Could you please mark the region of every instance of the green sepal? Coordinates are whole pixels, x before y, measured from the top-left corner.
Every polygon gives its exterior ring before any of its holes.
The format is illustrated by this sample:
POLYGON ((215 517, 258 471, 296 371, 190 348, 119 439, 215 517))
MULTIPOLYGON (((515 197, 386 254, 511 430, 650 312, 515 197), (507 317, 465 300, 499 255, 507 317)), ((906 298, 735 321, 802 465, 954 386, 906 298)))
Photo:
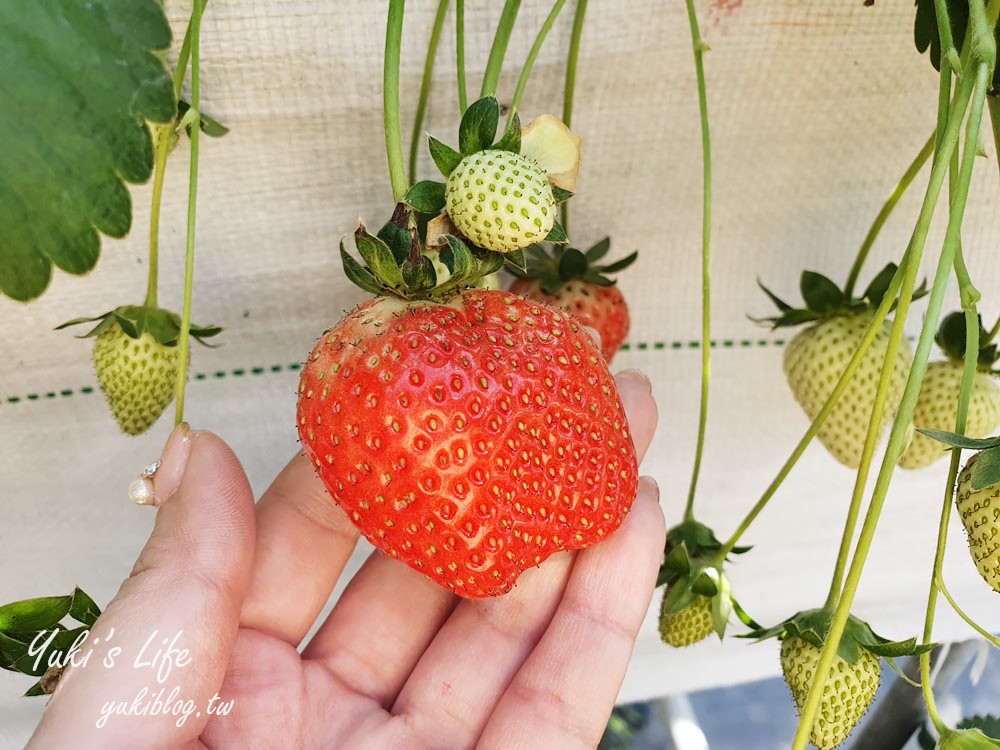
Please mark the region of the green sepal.
POLYGON ((527 267, 527 260, 523 249, 519 249, 512 252, 503 254, 503 267, 515 275, 522 277, 526 273, 527 267))
POLYGON ((410 290, 417 292, 429 290, 435 286, 437 279, 433 264, 430 259, 421 255, 419 260, 413 262, 406 258, 400 265, 400 269, 405 286, 410 290))
MULTIPOLYGON (((63 323, 54 329, 59 330, 82 323, 94 322, 98 323, 85 333, 76 337, 85 338, 97 336, 110 326, 116 324, 130 337, 138 339, 145 333, 149 333, 158 343, 167 346, 176 346, 180 336, 182 322, 180 316, 173 312, 159 307, 147 306, 125 305, 98 316, 77 318, 63 323)), ((192 323, 189 330, 191 337, 206 346, 214 346, 204 340, 220 334, 224 329, 217 326, 202 326, 192 323)))
POLYGON ((403 202, 418 212, 428 214, 437 214, 445 207, 446 199, 446 183, 428 180, 423 180, 412 186, 403 198, 403 202))
POLYGON ((866 301, 870 307, 875 308, 881 304, 898 269, 897 264, 889 262, 881 271, 879 271, 863 292, 862 299, 866 301))
POLYGON ((575 195, 575 193, 555 185, 551 185, 551 188, 554 200, 557 205, 566 202, 575 195))
POLYGON ((76 587, 71 595, 72 599, 69 611, 69 616, 75 620, 87 626, 93 626, 97 619, 101 615, 101 610, 91 597, 78 587, 76 587))
POLYGON ((518 114, 515 110, 508 119, 504 134, 491 148, 498 150, 503 150, 519 154, 521 149, 521 122, 518 114))
POLYGON ((377 233, 378 238, 388 246, 396 262, 400 265, 410 257, 414 240, 413 234, 405 225, 401 226, 390 220, 377 233))
POLYGON ((724 637, 734 606, 730 585, 726 577, 720 573, 718 584, 718 592, 711 598, 711 609, 714 629, 721 641, 724 637))
POLYGON ((356 261, 346 250, 343 241, 340 242, 340 253, 343 267, 345 274, 351 282, 360 288, 372 294, 379 295, 384 291, 371 272, 356 261))
MULTIPOLYGON (((961 311, 954 311, 943 317, 935 335, 935 341, 949 359, 960 362, 964 359, 967 342, 965 313, 961 311)), ((989 334, 983 326, 981 316, 977 315, 977 319, 979 331, 979 351, 977 357, 978 368, 983 371, 989 371, 1000 357, 997 350, 997 345, 990 340, 989 334)))
POLYGON ((362 223, 355 232, 355 243, 359 254, 365 262, 373 275, 379 283, 391 289, 403 287, 403 278, 402 273, 389 246, 383 241, 377 237, 369 234, 362 223))
POLYGON ((1000 750, 1000 739, 988 736, 980 728, 969 728, 953 730, 946 727, 939 737, 935 746, 937 750, 1000 750))
MULTIPOLYGON (((610 237, 604 237, 592 246, 584 253, 586 258, 589 263, 595 263, 606 255, 610 250, 610 237)), ((631 255, 636 256, 638 252, 635 252, 631 255)))
MULTIPOLYGON (((837 655, 854 665, 860 656, 860 649, 864 648, 876 655, 886 658, 918 655, 934 649, 938 644, 917 644, 915 637, 904 641, 891 641, 875 633, 867 623, 850 614, 837 648, 837 655)), ((798 637, 818 648, 823 648, 832 622, 833 610, 823 608, 801 611, 781 623, 769 628, 758 628, 740 636, 758 641, 773 638, 781 640, 790 637, 798 637)))
POLYGON ((461 161, 463 157, 462 153, 455 150, 432 136, 428 136, 428 146, 431 157, 440 172, 445 178, 449 177, 461 161))
POLYGON ((970 483, 972 490, 977 491, 1000 484, 1000 447, 992 447, 978 453, 978 458, 971 471, 970 483))
POLYGON ((544 241, 551 242, 549 243, 562 244, 568 242, 568 236, 562 225, 556 220, 544 241))
POLYGON ((584 254, 575 248, 569 247, 562 254, 559 260, 558 273, 561 278, 580 278, 586 274, 588 270, 588 262, 584 254))
MULTIPOLYGON (((199 115, 199 129, 208 136, 214 138, 220 138, 230 132, 228 127, 223 125, 214 119, 201 112, 199 115)), ((190 103, 181 98, 177 104, 177 112, 178 120, 182 120, 190 109, 190 103)), ((185 129, 190 137, 190 124, 185 129)))
POLYGON ((1000 436, 984 438, 973 438, 952 432, 925 428, 916 428, 918 432, 922 433, 928 437, 951 447, 976 450, 984 450, 1000 446, 1000 436))
POLYGON ((719 591, 718 587, 712 577, 703 572, 691 583, 691 588, 694 593, 705 596, 710 598, 715 596, 719 591))
POLYGON ((821 315, 841 308, 846 297, 837 285, 824 275, 810 271, 803 271, 800 280, 800 291, 803 299, 808 309, 821 315))
POLYGON ((682 541, 665 555, 661 564, 661 569, 677 574, 679 576, 685 576, 691 571, 691 563, 686 544, 682 541))
POLYGON ((495 97, 489 96, 481 99, 470 105, 462 117, 459 128, 459 151, 465 156, 490 148, 494 140, 499 122, 499 105, 495 97))
POLYGON ((0 632, 10 635, 24 634, 36 631, 50 629, 59 623, 63 618, 69 614, 72 601, 72 596, 53 596, 36 598, 18 601, 0 606, 0 632))

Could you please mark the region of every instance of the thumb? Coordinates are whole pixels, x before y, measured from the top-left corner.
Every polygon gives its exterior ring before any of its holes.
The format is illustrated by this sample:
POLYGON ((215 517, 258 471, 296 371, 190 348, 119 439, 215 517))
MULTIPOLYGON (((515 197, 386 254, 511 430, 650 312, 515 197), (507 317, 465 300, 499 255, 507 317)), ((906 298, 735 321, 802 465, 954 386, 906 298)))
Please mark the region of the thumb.
POLYGON ((144 747, 182 747, 193 744, 209 718, 207 708, 220 687, 235 640, 242 603, 249 585, 254 545, 253 493, 236 456, 220 438, 208 432, 193 432, 183 423, 171 435, 152 483, 148 483, 150 504, 158 505, 155 526, 130 575, 92 629, 89 636, 63 674, 29 747, 125 747, 141 735, 144 747))

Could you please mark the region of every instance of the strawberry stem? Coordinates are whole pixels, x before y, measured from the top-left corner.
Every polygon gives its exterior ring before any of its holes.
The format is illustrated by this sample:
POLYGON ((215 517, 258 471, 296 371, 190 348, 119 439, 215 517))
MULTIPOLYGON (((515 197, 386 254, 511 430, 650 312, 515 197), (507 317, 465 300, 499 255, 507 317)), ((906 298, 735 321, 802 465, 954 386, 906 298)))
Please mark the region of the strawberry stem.
POLYGON ((408 171, 409 181, 412 185, 416 180, 416 174, 418 150, 423 140, 421 136, 428 103, 437 51, 450 0, 439 0, 439 2, 427 48, 418 102, 414 118, 410 145, 408 171))
MULTIPOLYGON (((578 0, 576 5, 567 59, 563 95, 562 122, 570 129, 572 119, 579 54, 588 0, 578 0)), ((561 212, 560 221, 565 231, 569 234, 569 201, 563 201, 560 206, 561 212)))
MULTIPOLYGON (((819 661, 814 671, 816 675, 803 708, 791 750, 804 750, 818 710, 823 690, 848 618, 897 460, 902 452, 934 337, 958 243, 977 145, 991 63, 974 60, 974 69, 967 69, 961 80, 940 148, 935 157, 928 186, 911 242, 912 255, 908 260, 890 340, 900 341, 904 334, 904 325, 935 206, 948 172, 951 155, 957 146, 963 115, 972 99, 972 108, 967 127, 961 174, 929 298, 927 310, 911 368, 856 547, 819 661)), ((992 31, 977 35, 974 44, 988 54, 988 45, 992 44, 992 31)))
MULTIPOLYGON (((166 161, 169 153, 170 135, 158 129, 159 135, 156 140, 156 144, 150 213, 149 244, 149 262, 147 288, 144 306, 151 307, 157 307, 158 283, 159 228, 166 161)), ((174 127, 173 121, 169 126, 159 126, 159 128, 174 127)))
POLYGON ((711 174, 711 147, 707 99, 707 90, 704 71, 703 56, 708 47, 702 40, 693 0, 686 0, 697 80, 703 159, 703 199, 701 265, 702 299, 700 405, 695 454, 684 516, 684 520, 694 520, 693 508, 703 456, 707 423, 710 370, 711 335, 711 305, 710 282, 712 185, 711 174))
POLYGON ((484 75, 480 97, 495 96, 497 86, 510 36, 512 32, 520 6, 520 0, 506 0, 497 27, 484 75))
POLYGON ((517 83, 510 107, 508 117, 518 109, 535 61, 546 38, 557 17, 565 4, 565 0, 557 0, 542 25, 531 47, 527 56, 517 83))
POLYGON ((402 27, 405 0, 389 0, 384 57, 383 82, 383 116, 388 167, 394 202, 400 202, 407 192, 408 185, 403 155, 399 105, 399 80, 402 27))
POLYGON ((936 134, 935 130, 908 167, 876 216, 857 253, 846 282, 844 290, 845 297, 850 300, 853 296, 854 289, 863 266, 879 234, 899 202, 933 152, 935 144, 936 134))
POLYGON ((189 187, 188 191, 184 291, 180 330, 178 340, 178 371, 175 389, 176 398, 175 425, 183 422, 185 393, 190 347, 191 309, 192 305, 198 174, 200 131, 200 24, 207 0, 194 0, 188 30, 190 41, 191 93, 190 113, 194 113, 190 128, 189 187))
MULTIPOLYGON (((995 647, 1000 649, 1000 639, 981 626, 962 609, 951 595, 940 574, 935 579, 935 585, 944 596, 952 608, 967 625, 995 647)), ((948 503, 949 511, 951 497, 949 492, 948 503)))
POLYGON ((456 73, 458 89, 458 98, 460 115, 464 114, 468 106, 465 59, 465 45, 464 0, 456 0, 456 73))

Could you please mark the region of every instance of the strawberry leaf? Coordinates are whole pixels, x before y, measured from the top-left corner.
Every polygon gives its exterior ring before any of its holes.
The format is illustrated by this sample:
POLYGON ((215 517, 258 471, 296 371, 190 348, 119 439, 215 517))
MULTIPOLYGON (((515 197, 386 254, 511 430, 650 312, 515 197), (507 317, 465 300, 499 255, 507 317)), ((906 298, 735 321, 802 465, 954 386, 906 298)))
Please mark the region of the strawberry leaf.
POLYGON ((100 253, 100 234, 120 238, 130 230, 132 219, 131 197, 124 183, 146 182, 152 171, 153 156, 151 136, 145 121, 168 122, 175 116, 173 85, 161 60, 154 53, 170 46, 170 28, 157 0, 97 0, 81 3, 53 0, 0 3, 0 129, 0 246, 0 293, 24 302, 42 295, 51 280, 53 265, 76 276, 94 269, 100 253))
POLYGON ((946 727, 939 737, 936 746, 936 750, 1000 750, 1000 739, 991 737, 984 733, 981 729, 973 728, 954 730, 946 727))
POLYGON ((504 150, 516 153, 520 153, 521 147, 521 127, 519 114, 515 111, 508 120, 505 131, 502 137, 492 148, 499 150, 504 150))
POLYGON ((435 164, 442 175, 447 178, 454 170, 462 160, 463 155, 432 136, 428 136, 428 145, 430 154, 435 164))
POLYGON ((440 182, 425 180, 419 182, 412 186, 403 198, 404 203, 420 213, 435 214, 441 211, 445 205, 446 184, 440 182))
POLYGON ((803 271, 800 280, 800 288, 803 299, 808 309, 821 314, 834 311, 844 303, 845 299, 843 292, 835 283, 821 274, 811 271, 803 271))
POLYGON ((949 446, 975 450, 981 450, 1000 446, 1000 437, 978 438, 972 438, 952 432, 925 428, 916 428, 918 432, 923 434, 930 438, 949 446))
POLYGON ((471 104, 462 117, 459 128, 459 150, 463 155, 467 155, 491 148, 499 122, 499 106, 497 100, 493 97, 486 97, 471 104))

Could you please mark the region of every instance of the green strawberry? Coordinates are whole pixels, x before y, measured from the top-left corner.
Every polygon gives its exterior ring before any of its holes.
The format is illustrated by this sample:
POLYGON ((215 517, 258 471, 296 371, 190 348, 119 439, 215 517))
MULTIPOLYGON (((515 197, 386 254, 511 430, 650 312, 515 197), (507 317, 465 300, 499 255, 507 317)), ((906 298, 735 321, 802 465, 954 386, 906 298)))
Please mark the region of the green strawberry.
MULTIPOLYGON (((810 271, 803 272, 800 285, 806 309, 795 309, 762 287, 782 312, 778 317, 768 319, 775 328, 810 323, 808 327, 794 336, 784 351, 783 368, 793 396, 811 420, 817 416, 859 345, 872 319, 872 310, 881 302, 896 267, 891 263, 875 277, 860 299, 851 298, 826 277, 810 271)), ((820 441, 837 460, 853 469, 859 466, 882 366, 887 356, 891 322, 885 321, 875 334, 874 340, 849 383, 817 434, 820 441)), ((910 365, 909 347, 903 342, 895 356, 882 427, 890 420, 900 401, 910 365)))
MULTIPOLYGON (((172 400, 178 375, 179 357, 178 341, 181 327, 180 317, 172 312, 151 306, 123 306, 102 315, 91 318, 78 318, 63 324, 59 328, 86 322, 98 322, 84 337, 95 337, 93 358, 97 379, 112 412, 122 431, 132 436, 142 434, 154 424, 172 400)), ((200 342, 219 333, 222 328, 191 325, 191 336, 200 342)))
POLYGON ((544 239, 553 228, 556 216, 556 202, 546 174, 536 162, 511 151, 488 149, 465 156, 448 177, 446 185, 446 210, 457 229, 479 247, 499 252, 510 252, 527 247, 544 239))
POLYGON ((698 594, 692 602, 678 612, 674 613, 667 612, 664 606, 668 600, 665 595, 662 601, 659 622, 659 631, 662 641, 668 645, 675 647, 684 647, 692 645, 708 637, 715 629, 712 612, 711 599, 698 594))
MULTIPOLYGON (((878 657, 864 647, 860 647, 857 661, 852 663, 838 655, 834 660, 822 694, 820 706, 809 738, 819 750, 829 750, 843 742, 867 710, 873 700, 880 681, 880 662, 878 657)), ((819 647, 797 636, 788 636, 782 641, 780 653, 781 668, 796 706, 801 710, 806 701, 821 654, 819 647)))
MULTIPOLYGON (((928 363, 913 416, 913 427, 942 431, 955 430, 966 340, 965 315, 961 312, 954 312, 943 318, 935 339, 949 359, 928 363)), ((993 378, 993 368, 997 359, 997 348, 983 328, 980 320, 978 370, 974 377, 964 433, 968 437, 981 438, 992 434, 1000 424, 1000 391, 993 378)), ((899 465, 905 468, 920 468, 931 464, 945 455, 947 446, 915 430, 911 443, 899 460, 899 465)))
POLYGON ((1000 448, 993 447, 971 456, 958 476, 955 497, 957 510, 967 533, 970 552, 977 569, 982 577, 995 591, 1000 592, 1000 483, 991 483, 981 486, 982 481, 977 475, 977 465, 996 467, 1000 454, 1000 448), (982 458, 989 454, 989 461, 982 458))

